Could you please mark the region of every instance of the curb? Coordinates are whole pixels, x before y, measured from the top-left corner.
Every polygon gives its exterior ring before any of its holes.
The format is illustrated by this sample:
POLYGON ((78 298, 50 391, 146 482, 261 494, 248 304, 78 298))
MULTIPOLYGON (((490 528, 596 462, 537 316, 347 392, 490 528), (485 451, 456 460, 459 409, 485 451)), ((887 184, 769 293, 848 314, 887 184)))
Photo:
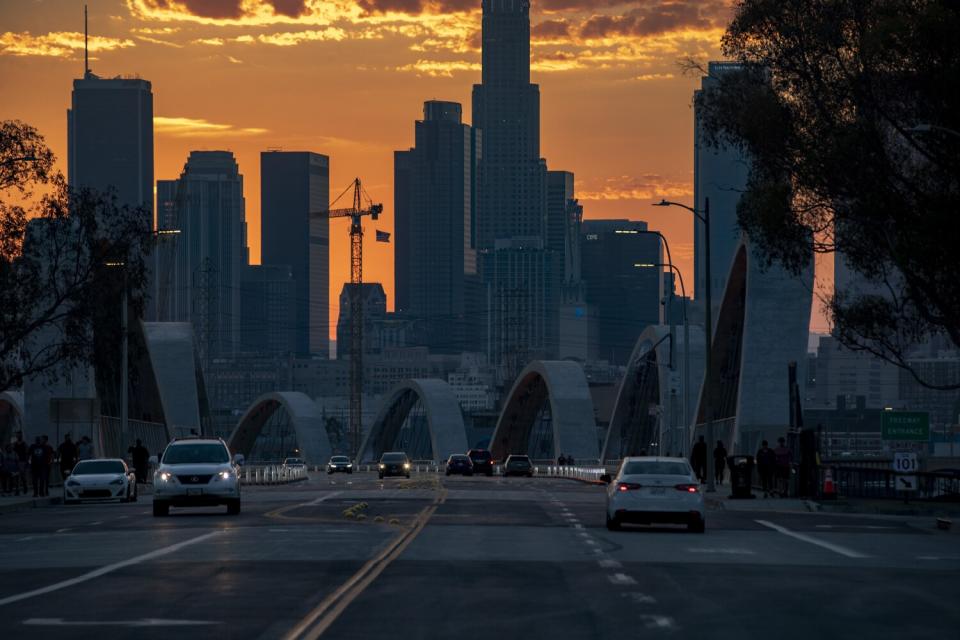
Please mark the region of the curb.
POLYGON ((8 504, 0 504, 0 515, 31 509, 61 504, 63 499, 59 496, 49 496, 41 498, 29 498, 21 501, 8 504))

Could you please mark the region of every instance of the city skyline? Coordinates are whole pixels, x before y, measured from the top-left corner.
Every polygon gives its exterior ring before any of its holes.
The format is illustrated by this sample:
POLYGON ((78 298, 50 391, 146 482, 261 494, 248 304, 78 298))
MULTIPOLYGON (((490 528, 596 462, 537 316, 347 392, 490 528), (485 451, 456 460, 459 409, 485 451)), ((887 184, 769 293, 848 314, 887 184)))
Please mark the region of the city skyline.
MULTIPOLYGON (((251 262, 260 263, 259 154, 271 148, 321 153, 330 156, 330 189, 336 191, 359 174, 376 200, 385 204, 385 215, 373 228, 394 232, 392 150, 411 146, 410 121, 418 117, 423 101, 432 98, 464 104, 464 123, 472 124, 470 90, 479 77, 480 1, 467 11, 442 13, 465 3, 415 5, 422 15, 377 10, 377 3, 362 3, 368 9, 348 10, 351 3, 326 3, 340 12, 320 15, 310 2, 295 21, 264 4, 255 12, 202 16, 183 9, 158 9, 159 2, 101 2, 91 7, 91 69, 103 77, 137 74, 152 82, 155 99, 155 178, 174 179, 191 149, 232 149, 244 175, 251 262), (389 51, 397 64, 408 57, 445 59, 447 65, 382 65, 389 51), (288 46, 279 46, 270 36, 287 33, 288 46), (399 25, 421 24, 415 36, 399 25), (449 57, 465 58, 470 64, 457 66, 449 57), (320 38, 341 28, 342 37, 320 38)), ((661 196, 692 201, 693 165, 692 95, 700 78, 681 74, 676 60, 688 55, 704 60, 718 57, 719 38, 726 20, 722 2, 693 9, 693 17, 656 4, 643 16, 623 5, 609 10, 592 9, 589 3, 563 3, 547 0, 532 4, 532 81, 541 86, 541 154, 551 166, 575 172, 585 219, 622 218, 644 221, 670 238, 677 266, 692 275, 692 223, 688 217, 648 206, 661 196), (630 48, 617 62, 595 63, 596 52, 614 46, 630 48), (578 51, 577 63, 559 64, 560 52, 578 51), (591 154, 583 153, 582 131, 590 131, 591 154)), ((31 88, 9 94, 0 115, 32 122, 45 134, 62 170, 66 168, 66 129, 62 112, 69 101, 69 83, 82 74, 82 39, 66 37, 82 27, 82 3, 53 0, 32 5, 30 12, 6 5, 1 11, 7 32, 0 34, 0 74, 7 86, 31 88), (46 81, 25 83, 40 74, 46 81)), ((394 308, 393 245, 367 242, 365 280, 382 282, 394 308)), ((348 277, 346 225, 331 224, 330 289, 337 292, 348 277)), ((823 331, 826 321, 815 311, 810 328, 823 331)), ((334 333, 338 309, 331 299, 330 334, 334 333)))

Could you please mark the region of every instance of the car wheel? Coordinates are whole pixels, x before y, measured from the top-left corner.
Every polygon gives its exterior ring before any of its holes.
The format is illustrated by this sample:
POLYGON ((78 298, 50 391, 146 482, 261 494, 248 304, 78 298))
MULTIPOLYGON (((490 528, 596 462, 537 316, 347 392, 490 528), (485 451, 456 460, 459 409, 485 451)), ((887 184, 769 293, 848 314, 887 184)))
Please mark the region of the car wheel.
POLYGON ((165 502, 155 500, 153 503, 153 513, 154 517, 163 517, 169 515, 169 504, 165 502))
POLYGON ((701 519, 697 520, 688 524, 688 531, 695 533, 705 533, 705 521, 701 519))
POLYGON ((241 501, 238 499, 232 500, 227 504, 227 515, 239 515, 241 511, 241 501))
POLYGON ((617 531, 621 530, 621 524, 616 517, 612 518, 608 514, 606 518, 606 528, 610 531, 617 531))

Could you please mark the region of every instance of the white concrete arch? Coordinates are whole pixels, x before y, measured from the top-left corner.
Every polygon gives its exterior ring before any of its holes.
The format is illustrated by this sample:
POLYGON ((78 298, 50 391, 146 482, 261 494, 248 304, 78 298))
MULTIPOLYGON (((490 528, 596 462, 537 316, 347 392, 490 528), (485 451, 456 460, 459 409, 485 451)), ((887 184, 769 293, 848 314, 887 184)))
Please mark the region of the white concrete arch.
POLYGON ((431 459, 444 460, 453 453, 465 453, 468 449, 466 431, 459 402, 448 383, 439 379, 410 379, 399 384, 385 396, 372 427, 366 435, 360 450, 359 461, 378 460, 384 451, 394 450, 396 440, 402 426, 416 403, 420 401, 425 410, 430 439, 431 459))
POLYGON ((271 392, 257 398, 239 421, 228 442, 232 452, 249 456, 256 440, 267 421, 278 409, 283 408, 289 416, 302 458, 311 464, 325 463, 331 454, 331 448, 322 416, 313 400, 301 392, 271 392))
POLYGON ((553 435, 553 459, 557 458, 561 453, 574 456, 577 461, 597 461, 599 456, 596 422, 591 394, 581 364, 571 361, 538 361, 530 363, 517 378, 504 405, 490 444, 490 449, 495 459, 501 460, 511 454, 526 454, 535 419, 547 401, 551 415, 553 435))
POLYGON ((0 447, 10 441, 17 429, 22 429, 24 414, 24 396, 22 391, 8 391, 0 392, 0 447))

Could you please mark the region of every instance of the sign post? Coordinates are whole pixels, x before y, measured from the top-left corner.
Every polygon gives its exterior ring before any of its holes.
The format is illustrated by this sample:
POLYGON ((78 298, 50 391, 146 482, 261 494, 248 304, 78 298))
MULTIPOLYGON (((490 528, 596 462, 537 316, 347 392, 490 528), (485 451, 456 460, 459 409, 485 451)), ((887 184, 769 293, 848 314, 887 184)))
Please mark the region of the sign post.
POLYGON ((918 485, 916 473, 919 467, 916 453, 910 452, 898 452, 894 454, 893 467, 895 474, 894 479, 896 491, 903 492, 905 501, 907 501, 909 493, 915 493, 918 489, 918 485))

